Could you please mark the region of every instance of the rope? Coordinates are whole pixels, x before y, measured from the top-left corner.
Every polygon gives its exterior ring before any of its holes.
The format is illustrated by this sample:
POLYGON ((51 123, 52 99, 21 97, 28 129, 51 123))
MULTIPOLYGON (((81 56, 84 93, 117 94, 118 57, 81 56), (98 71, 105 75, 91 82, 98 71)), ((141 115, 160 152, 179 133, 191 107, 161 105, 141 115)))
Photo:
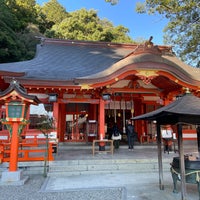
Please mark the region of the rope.
MULTIPOLYGON (((200 175, 199 177, 200 170, 198 170, 196 171, 190 172, 185 174, 185 176, 191 175, 192 174, 196 174, 196 181, 199 182, 200 180, 200 175)), ((171 167, 171 171, 176 174, 179 175, 180 173, 176 171, 173 167, 171 167)))

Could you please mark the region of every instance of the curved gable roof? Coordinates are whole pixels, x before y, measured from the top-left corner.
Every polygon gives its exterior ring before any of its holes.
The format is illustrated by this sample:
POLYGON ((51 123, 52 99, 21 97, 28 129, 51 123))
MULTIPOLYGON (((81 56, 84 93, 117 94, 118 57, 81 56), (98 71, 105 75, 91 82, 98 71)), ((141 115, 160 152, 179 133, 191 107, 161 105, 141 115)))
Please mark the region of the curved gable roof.
POLYGON ((21 78, 35 81, 33 80, 63 81, 69 81, 78 83, 90 80, 95 82, 96 80, 101 81, 101 78, 105 78, 121 69, 128 70, 131 68, 135 70, 140 69, 148 69, 163 70, 176 75, 184 80, 184 77, 189 78, 195 81, 199 81, 200 73, 200 69, 190 67, 179 60, 177 58, 171 51, 171 47, 163 46, 150 46, 130 44, 120 44, 100 42, 70 41, 72 40, 44 39, 43 43, 37 47, 37 53, 34 59, 27 61, 11 63, 0 64, 0 72, 7 71, 14 73, 25 73, 21 78), (129 69, 125 68, 129 66, 129 69))
POLYGON ((91 82, 95 81, 96 78, 100 82, 102 77, 103 78, 111 76, 112 74, 116 72, 115 76, 116 75, 120 75, 120 74, 122 70, 120 69, 124 68, 123 72, 124 71, 139 70, 151 70, 164 71, 174 75, 176 77, 181 79, 186 82, 190 82, 194 84, 199 81, 200 81, 199 76, 200 78, 200 69, 198 68, 194 68, 188 65, 187 65, 181 61, 176 57, 173 55, 163 54, 159 55, 150 53, 142 53, 144 54, 132 55, 130 56, 120 60, 108 68, 98 73, 88 76, 77 78, 77 82, 87 80, 88 83, 91 78, 91 82), (119 73, 117 72, 120 71, 119 73))
POLYGON ((0 71, 5 69, 12 72, 25 72, 24 78, 32 79, 61 80, 72 80, 77 77, 88 76, 97 73, 106 69, 123 58, 125 56, 132 51, 132 49, 118 48, 106 45, 93 45, 93 43, 85 43, 88 45, 84 45, 74 41, 73 42, 67 41, 59 42, 51 42, 51 40, 46 40, 43 45, 38 45, 36 57, 34 59, 27 61, 11 63, 0 64, 0 71))

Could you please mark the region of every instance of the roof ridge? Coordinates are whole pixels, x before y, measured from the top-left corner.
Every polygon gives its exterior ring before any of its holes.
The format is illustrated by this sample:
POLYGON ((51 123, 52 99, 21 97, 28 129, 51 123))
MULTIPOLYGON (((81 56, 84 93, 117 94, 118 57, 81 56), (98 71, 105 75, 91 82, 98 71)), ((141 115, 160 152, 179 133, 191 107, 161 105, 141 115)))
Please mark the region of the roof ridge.
POLYGON ((113 42, 95 41, 75 40, 71 40, 55 38, 47 38, 41 37, 40 39, 41 41, 41 45, 50 44, 56 44, 61 45, 59 44, 68 45, 74 45, 91 46, 105 47, 120 48, 134 48, 133 52, 134 51, 138 48, 140 48, 142 47, 146 49, 152 49, 156 50, 156 49, 163 52, 170 52, 172 51, 172 47, 171 46, 157 45, 153 45, 153 47, 150 47, 145 44, 147 43, 142 44, 128 43, 117 43, 113 42))

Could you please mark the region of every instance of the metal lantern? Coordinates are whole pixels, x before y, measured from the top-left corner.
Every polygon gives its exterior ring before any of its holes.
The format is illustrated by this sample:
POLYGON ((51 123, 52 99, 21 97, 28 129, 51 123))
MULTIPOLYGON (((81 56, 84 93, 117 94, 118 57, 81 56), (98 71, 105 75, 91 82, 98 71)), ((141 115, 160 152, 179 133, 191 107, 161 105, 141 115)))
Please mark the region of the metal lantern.
POLYGON ((22 121, 25 117, 26 119, 28 109, 28 105, 20 101, 11 101, 7 103, 6 104, 6 120, 9 121, 22 121))
MULTIPOLYGON (((13 80, 10 84, 10 85, 5 91, 1 92, 0 93, 0 101, 5 104, 6 108, 6 118, 2 123, 7 125, 9 131, 11 136, 10 153, 10 157, 9 172, 17 172, 18 154, 19 136, 28 122, 27 117, 27 112, 29 108, 30 104, 32 104, 36 105, 40 102, 38 98, 35 96, 27 94, 25 88, 20 85, 16 80, 13 80)), ((9 173, 5 173, 4 177, 5 177, 6 181, 10 181, 10 177, 9 173)), ((20 171, 19 173, 16 177, 20 177, 20 171)))

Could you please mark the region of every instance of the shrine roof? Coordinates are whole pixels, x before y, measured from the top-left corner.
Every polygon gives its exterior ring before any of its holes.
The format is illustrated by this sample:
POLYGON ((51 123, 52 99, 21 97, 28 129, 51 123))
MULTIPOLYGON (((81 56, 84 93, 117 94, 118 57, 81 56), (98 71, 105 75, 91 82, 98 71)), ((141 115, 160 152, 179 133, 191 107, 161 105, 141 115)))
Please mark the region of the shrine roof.
MULTIPOLYGON (((198 80, 200 75, 200 70, 189 66, 180 61, 172 52, 171 47, 165 46, 154 46, 149 49, 144 46, 146 45, 126 44, 122 44, 102 42, 96 42, 64 40, 46 38, 42 40, 41 44, 37 46, 36 56, 32 60, 17 62, 0 64, 0 72, 9 72, 19 74, 21 74, 21 78, 31 80, 69 81, 72 82, 75 80, 96 79, 107 76, 125 66, 136 63, 155 62, 169 65, 176 69, 176 68, 196 80, 198 80)), ((140 69, 140 67, 136 65, 135 70, 140 69)), ((166 70, 170 70, 168 67, 166 70)))
POLYGON ((42 44, 37 46, 37 50, 35 58, 31 60, 19 62, 0 64, 0 70, 5 71, 16 72, 20 73, 25 72, 24 78, 32 79, 63 80, 72 80, 78 77, 87 76, 103 71, 117 62, 132 51, 132 48, 124 48, 119 46, 115 47, 108 46, 108 43, 102 43, 70 41, 52 40, 48 39, 42 44))
POLYGON ((156 120, 161 124, 176 124, 180 122, 183 123, 199 124, 200 112, 200 98, 193 95, 193 94, 187 92, 181 97, 169 104, 151 112, 146 113, 132 118, 134 120, 149 120, 151 121, 156 120))

